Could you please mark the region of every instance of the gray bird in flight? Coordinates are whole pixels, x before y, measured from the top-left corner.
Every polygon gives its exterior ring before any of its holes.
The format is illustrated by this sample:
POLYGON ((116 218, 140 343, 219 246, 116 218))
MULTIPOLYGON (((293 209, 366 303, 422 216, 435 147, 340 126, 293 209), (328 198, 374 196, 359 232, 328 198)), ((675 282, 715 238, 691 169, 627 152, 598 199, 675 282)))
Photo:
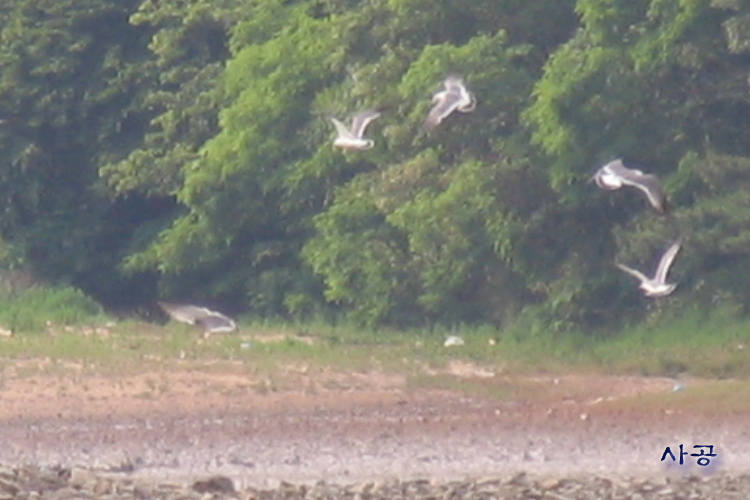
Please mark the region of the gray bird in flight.
POLYGON ((362 150, 372 148, 374 144, 373 140, 364 137, 364 132, 369 123, 382 115, 379 111, 373 109, 360 112, 354 116, 350 128, 339 120, 333 117, 328 117, 334 125, 337 131, 337 136, 333 141, 334 146, 344 149, 362 150))
POLYGON ((473 111, 476 106, 476 100, 474 94, 468 91, 463 82, 462 78, 455 76, 448 76, 443 83, 445 89, 435 94, 432 100, 433 106, 424 122, 424 128, 429 131, 435 128, 446 118, 456 110, 465 113, 473 111))
POLYGON ((616 267, 641 281, 639 288, 645 296, 655 298, 666 296, 672 293, 677 285, 673 283, 666 282, 668 272, 673 263, 675 258, 681 247, 680 241, 675 241, 664 253, 661 258, 653 277, 650 278, 639 271, 622 264, 616 262, 616 267))
POLYGON ((204 330, 204 335, 220 332, 230 332, 237 329, 235 322, 230 318, 218 312, 206 308, 193 305, 158 302, 157 303, 161 309, 174 320, 192 325, 196 325, 200 327, 204 330))
POLYGON ((603 166, 594 174, 593 179, 600 188, 607 190, 615 190, 625 186, 631 186, 637 188, 645 194, 651 206, 661 213, 666 213, 668 210, 668 205, 661 181, 654 174, 646 174, 640 170, 626 168, 621 159, 617 159, 610 162, 603 166))

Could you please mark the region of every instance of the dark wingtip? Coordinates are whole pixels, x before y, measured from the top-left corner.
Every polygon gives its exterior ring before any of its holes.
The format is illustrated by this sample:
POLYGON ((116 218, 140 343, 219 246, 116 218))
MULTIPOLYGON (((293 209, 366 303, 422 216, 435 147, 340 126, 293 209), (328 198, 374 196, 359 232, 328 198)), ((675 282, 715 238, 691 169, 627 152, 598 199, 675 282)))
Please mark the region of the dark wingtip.
POLYGON ((386 103, 380 105, 371 107, 370 109, 381 114, 392 111, 394 109, 398 106, 394 103, 386 103))

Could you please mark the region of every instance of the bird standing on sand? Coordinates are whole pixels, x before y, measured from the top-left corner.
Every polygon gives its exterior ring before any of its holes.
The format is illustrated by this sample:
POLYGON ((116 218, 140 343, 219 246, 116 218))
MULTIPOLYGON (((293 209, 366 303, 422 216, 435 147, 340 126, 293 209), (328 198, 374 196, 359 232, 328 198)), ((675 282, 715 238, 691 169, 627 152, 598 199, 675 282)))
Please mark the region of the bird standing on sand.
POLYGON ((666 278, 670 268, 675 258, 681 247, 681 243, 677 241, 670 246, 662 256, 653 277, 651 279, 639 271, 619 263, 616 263, 616 267, 640 280, 639 289, 648 297, 656 298, 666 296, 672 293, 677 285, 672 283, 667 283, 666 278))
POLYGON ((637 188, 645 194, 651 206, 660 212, 666 213, 668 209, 666 197, 660 180, 654 175, 650 174, 646 174, 640 170, 627 168, 621 159, 617 159, 610 162, 603 166, 596 172, 592 178, 600 188, 607 190, 615 190, 625 186, 631 186, 637 188))
POLYGON ((363 150, 368 149, 373 147, 374 141, 370 139, 364 138, 364 132, 369 123, 382 115, 379 111, 372 109, 360 112, 355 115, 352 120, 351 126, 347 127, 344 123, 333 117, 329 117, 330 121, 333 123, 337 130, 337 136, 333 143, 337 147, 344 149, 363 150))
POLYGON ((450 76, 444 80, 443 84, 445 88, 441 91, 434 95, 432 101, 434 105, 428 115, 424 122, 424 129, 431 130, 438 126, 443 120, 456 110, 465 113, 473 111, 476 106, 476 100, 474 94, 467 90, 461 77, 456 76, 450 76))

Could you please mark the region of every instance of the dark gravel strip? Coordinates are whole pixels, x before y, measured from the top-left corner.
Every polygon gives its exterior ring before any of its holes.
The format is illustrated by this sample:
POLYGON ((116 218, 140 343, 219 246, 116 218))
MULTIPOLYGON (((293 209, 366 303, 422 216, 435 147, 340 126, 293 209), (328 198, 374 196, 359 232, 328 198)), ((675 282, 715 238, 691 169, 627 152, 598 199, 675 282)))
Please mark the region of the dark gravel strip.
POLYGON ((230 478, 223 476, 202 478, 190 484, 177 484, 153 482, 78 468, 73 469, 29 466, 19 467, 0 467, 0 500, 136 499, 195 500, 223 499, 290 500, 296 499, 315 500, 389 500, 410 499, 433 500, 479 500, 502 499, 547 500, 688 500, 725 500, 750 498, 750 475, 718 475, 707 477, 692 476, 656 479, 610 479, 596 476, 558 479, 535 479, 522 473, 508 478, 442 482, 428 480, 390 481, 346 484, 319 482, 313 485, 304 485, 282 482, 277 488, 269 489, 246 488, 238 491, 230 478))

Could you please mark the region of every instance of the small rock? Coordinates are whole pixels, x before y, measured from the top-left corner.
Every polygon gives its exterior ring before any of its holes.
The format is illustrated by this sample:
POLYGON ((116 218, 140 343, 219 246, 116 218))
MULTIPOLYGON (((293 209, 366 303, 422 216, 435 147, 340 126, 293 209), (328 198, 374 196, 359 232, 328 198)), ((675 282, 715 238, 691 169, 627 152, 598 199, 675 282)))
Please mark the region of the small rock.
POLYGON ((544 481, 542 481, 540 485, 542 489, 546 490, 550 490, 557 489, 561 484, 561 480, 556 478, 552 478, 544 481))
POLYGON ((138 499, 143 500, 154 498, 155 494, 153 485, 144 483, 139 483, 134 487, 133 492, 133 496, 138 499))
POLYGON ((77 467, 71 468, 71 473, 70 477, 68 481, 68 485, 74 488, 78 489, 82 489, 88 483, 92 480, 94 476, 89 470, 83 468, 77 467))
POLYGON ((97 478, 92 490, 98 497, 100 497, 106 494, 114 493, 114 483, 112 479, 106 478, 97 478))
POLYGON ((2 477, 0 480, 0 498, 7 496, 14 499, 15 494, 20 491, 21 487, 15 479, 2 477))
POLYGON ((192 486, 193 490, 199 493, 233 493, 236 491, 232 480, 228 477, 219 475, 220 476, 214 476, 202 481, 196 481, 192 486))
POLYGON ((520 486, 528 484, 528 477, 525 472, 521 472, 516 474, 508 480, 508 484, 515 486, 520 486))

